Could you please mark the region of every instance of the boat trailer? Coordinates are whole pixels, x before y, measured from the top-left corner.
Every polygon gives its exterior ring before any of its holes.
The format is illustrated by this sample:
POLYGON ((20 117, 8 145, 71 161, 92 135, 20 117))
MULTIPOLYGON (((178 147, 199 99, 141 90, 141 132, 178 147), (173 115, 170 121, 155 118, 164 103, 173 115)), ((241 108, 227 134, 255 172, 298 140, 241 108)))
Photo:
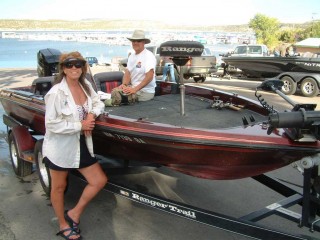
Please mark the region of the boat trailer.
MULTIPOLYGON (((318 165, 311 168, 304 169, 303 180, 303 192, 298 192, 280 180, 270 177, 264 174, 252 177, 253 179, 257 181, 278 193, 284 196, 284 199, 269 205, 260 210, 255 211, 239 218, 229 216, 199 208, 193 206, 168 199, 128 187, 112 181, 112 168, 110 174, 111 177, 108 183, 104 188, 104 190, 121 196, 130 200, 174 215, 226 231, 236 234, 255 239, 268 240, 273 239, 282 240, 313 240, 320 239, 316 237, 303 235, 295 235, 267 227, 257 223, 258 221, 275 214, 288 220, 296 222, 300 228, 307 227, 312 232, 316 231, 320 233, 320 218, 317 219, 317 214, 319 214, 320 206, 319 192, 320 188, 320 179, 318 165), (302 208, 302 213, 297 213, 287 208, 299 204, 302 208), (317 187, 314 186, 315 181, 319 186, 317 187)), ((84 181, 83 177, 75 171, 74 174, 79 176, 84 181)), ((115 175, 119 174, 118 168, 115 175)))

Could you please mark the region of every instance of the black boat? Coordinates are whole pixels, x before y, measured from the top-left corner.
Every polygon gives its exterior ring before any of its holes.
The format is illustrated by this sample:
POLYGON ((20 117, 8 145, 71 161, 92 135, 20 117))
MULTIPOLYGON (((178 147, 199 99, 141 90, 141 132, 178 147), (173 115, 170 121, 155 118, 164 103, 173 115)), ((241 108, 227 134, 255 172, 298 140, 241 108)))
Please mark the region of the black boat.
MULTIPOLYGON (((297 56, 291 57, 279 57, 265 56, 261 57, 241 56, 232 56, 228 57, 223 57, 222 60, 227 64, 235 67, 241 69, 243 73, 249 76, 256 77, 260 77, 269 78, 277 76, 284 72, 295 72, 316 73, 320 73, 320 57, 304 57, 297 56)), ((315 54, 315 56, 319 56, 320 55, 315 54)))

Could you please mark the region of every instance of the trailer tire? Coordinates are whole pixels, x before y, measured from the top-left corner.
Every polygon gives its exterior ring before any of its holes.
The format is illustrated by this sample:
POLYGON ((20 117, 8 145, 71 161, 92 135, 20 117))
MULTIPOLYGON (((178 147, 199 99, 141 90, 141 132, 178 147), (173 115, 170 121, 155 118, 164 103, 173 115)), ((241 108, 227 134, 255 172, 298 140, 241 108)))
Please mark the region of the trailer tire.
POLYGON ((296 93, 297 88, 297 84, 292 78, 288 76, 285 76, 280 79, 284 82, 283 88, 282 86, 281 90, 282 92, 287 95, 291 95, 296 93))
POLYGON ((19 157, 17 145, 15 138, 13 133, 10 133, 8 139, 9 148, 11 161, 13 169, 16 175, 20 177, 24 177, 31 174, 32 173, 33 165, 32 163, 24 160, 19 157))
POLYGON ((50 172, 43 162, 43 158, 42 149, 43 140, 38 140, 36 143, 34 151, 34 155, 38 173, 41 185, 45 193, 48 197, 50 197, 51 187, 51 181, 50 172))
POLYGON ((204 76, 197 76, 193 77, 193 78, 196 83, 200 81, 201 82, 203 83, 206 79, 206 77, 204 76))
POLYGON ((190 79, 190 76, 188 74, 184 74, 183 76, 184 80, 186 80, 190 79))
POLYGON ((198 83, 199 80, 200 82, 201 78, 197 76, 195 77, 193 77, 194 82, 197 83, 198 83))
POLYGON ((300 89, 303 96, 308 97, 314 97, 318 95, 319 93, 319 87, 315 79, 308 77, 301 82, 300 89))

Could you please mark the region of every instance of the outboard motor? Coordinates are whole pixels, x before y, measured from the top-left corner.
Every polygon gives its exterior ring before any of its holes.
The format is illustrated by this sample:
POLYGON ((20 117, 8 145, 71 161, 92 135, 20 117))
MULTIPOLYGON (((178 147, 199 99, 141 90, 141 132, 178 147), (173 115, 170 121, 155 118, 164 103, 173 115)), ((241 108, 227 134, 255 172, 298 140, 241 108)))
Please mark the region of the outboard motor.
POLYGON ((43 49, 38 52, 37 55, 37 64, 38 62, 37 68, 38 76, 41 77, 52 76, 57 74, 58 72, 58 68, 59 58, 61 54, 61 52, 60 51, 55 49, 47 48, 48 49, 43 49))
POLYGON ((199 42, 195 41, 169 41, 162 43, 160 46, 160 56, 163 56, 172 57, 172 61, 178 66, 180 74, 180 81, 179 79, 180 87, 179 85, 180 91, 180 97, 181 103, 180 105, 181 115, 185 115, 184 107, 185 97, 185 89, 182 69, 181 67, 185 65, 192 57, 201 56, 202 53, 204 49, 204 45, 199 42))

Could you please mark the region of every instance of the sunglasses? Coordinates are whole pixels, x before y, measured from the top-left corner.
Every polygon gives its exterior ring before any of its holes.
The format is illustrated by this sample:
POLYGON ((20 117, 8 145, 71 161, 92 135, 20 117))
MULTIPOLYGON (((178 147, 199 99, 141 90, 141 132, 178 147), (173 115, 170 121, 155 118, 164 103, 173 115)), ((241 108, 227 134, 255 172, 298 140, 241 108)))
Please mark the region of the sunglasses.
POLYGON ((76 68, 81 68, 85 65, 81 62, 67 62, 69 63, 65 63, 64 66, 69 69, 73 68, 73 66, 76 68))

